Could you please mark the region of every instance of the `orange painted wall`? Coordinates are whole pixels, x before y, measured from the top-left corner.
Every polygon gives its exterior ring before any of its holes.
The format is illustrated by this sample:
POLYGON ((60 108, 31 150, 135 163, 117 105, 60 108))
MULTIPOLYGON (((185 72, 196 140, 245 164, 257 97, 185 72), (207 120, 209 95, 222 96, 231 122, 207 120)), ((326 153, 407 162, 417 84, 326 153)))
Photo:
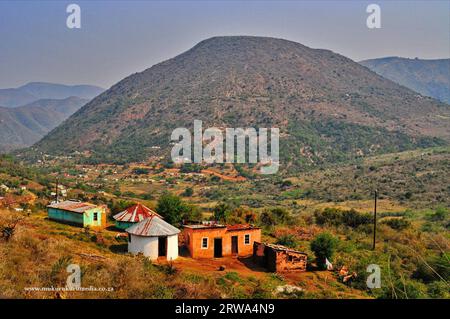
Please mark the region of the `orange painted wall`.
POLYGON ((248 256, 253 254, 253 245, 254 241, 261 242, 261 229, 233 230, 228 230, 225 228, 198 229, 184 228, 184 233, 186 244, 192 258, 214 258, 214 238, 222 238, 222 256, 232 256, 232 236, 238 236, 238 256, 248 256), (208 248, 202 248, 202 238, 208 237, 208 248), (247 245, 243 242, 246 234, 250 234, 250 243, 247 245))

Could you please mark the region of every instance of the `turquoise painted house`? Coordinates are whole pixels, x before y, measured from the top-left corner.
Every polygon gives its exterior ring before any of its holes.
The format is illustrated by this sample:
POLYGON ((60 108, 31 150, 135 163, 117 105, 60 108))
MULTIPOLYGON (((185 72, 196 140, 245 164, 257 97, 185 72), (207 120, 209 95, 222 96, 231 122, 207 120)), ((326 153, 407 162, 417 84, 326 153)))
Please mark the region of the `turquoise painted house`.
POLYGON ((106 208, 103 204, 99 206, 89 203, 73 201, 65 201, 61 202, 53 203, 47 206, 48 216, 49 219, 66 223, 78 225, 82 227, 98 228, 102 228, 106 226, 106 208))

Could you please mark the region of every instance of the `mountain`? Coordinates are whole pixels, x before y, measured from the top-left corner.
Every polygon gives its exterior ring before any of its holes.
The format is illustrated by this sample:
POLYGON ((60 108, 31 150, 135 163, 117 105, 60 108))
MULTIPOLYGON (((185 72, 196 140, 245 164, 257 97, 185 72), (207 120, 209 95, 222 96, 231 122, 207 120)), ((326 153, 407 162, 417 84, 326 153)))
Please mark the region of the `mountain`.
POLYGON ((0 105, 6 107, 15 107, 20 106, 42 99, 65 99, 74 96, 84 99, 91 99, 104 91, 104 89, 96 86, 88 85, 75 85, 73 86, 58 84, 39 82, 32 82, 17 88, 0 89, 0 105))
POLYGON ((388 57, 376 59, 366 60, 358 62, 384 77, 402 85, 423 95, 432 97, 439 100, 450 104, 450 59, 422 60, 424 59, 412 59, 397 57, 388 57))
POLYGON ((170 150, 170 135, 173 129, 179 127, 192 128, 194 119, 203 120, 203 127, 279 127, 281 131, 280 147, 284 169, 346 160, 363 155, 445 144, 450 140, 450 110, 448 105, 423 96, 380 76, 350 59, 327 50, 313 49, 291 41, 265 37, 231 36, 206 39, 186 52, 139 73, 132 74, 92 100, 34 146, 34 151, 50 154, 66 154, 77 151, 89 151, 91 162, 114 162, 119 163, 144 160, 151 155, 167 155, 170 150), (151 146, 161 146, 159 151, 151 146))
POLYGON ((29 146, 38 141, 47 133, 58 125, 90 100, 74 97, 70 97, 65 99, 42 99, 31 103, 24 106, 12 108, 0 107, 0 152, 9 151, 18 148, 29 146))

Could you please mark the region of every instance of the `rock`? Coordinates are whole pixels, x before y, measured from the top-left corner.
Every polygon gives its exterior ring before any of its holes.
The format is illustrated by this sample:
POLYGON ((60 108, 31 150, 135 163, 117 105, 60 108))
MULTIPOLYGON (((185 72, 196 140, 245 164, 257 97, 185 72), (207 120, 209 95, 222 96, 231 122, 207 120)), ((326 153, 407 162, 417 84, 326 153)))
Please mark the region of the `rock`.
POLYGON ((276 288, 276 292, 279 294, 288 294, 299 293, 304 291, 304 289, 300 287, 292 285, 285 285, 283 286, 279 286, 276 288))

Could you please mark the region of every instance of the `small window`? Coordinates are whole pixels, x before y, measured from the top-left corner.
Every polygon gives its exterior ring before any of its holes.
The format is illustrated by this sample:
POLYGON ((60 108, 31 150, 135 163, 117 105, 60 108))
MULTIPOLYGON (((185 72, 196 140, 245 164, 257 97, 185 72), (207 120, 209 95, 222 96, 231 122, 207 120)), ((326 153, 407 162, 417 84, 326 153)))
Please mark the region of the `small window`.
POLYGON ((94 221, 98 221, 98 213, 94 213, 93 215, 93 219, 94 221))
POLYGON ((190 243, 190 234, 188 234, 186 240, 186 244, 189 245, 190 243))
POLYGON ((202 240, 202 249, 207 249, 208 247, 208 239, 207 237, 203 237, 202 240))
POLYGON ((246 245, 250 245, 250 234, 245 234, 244 237, 244 244, 246 245))

